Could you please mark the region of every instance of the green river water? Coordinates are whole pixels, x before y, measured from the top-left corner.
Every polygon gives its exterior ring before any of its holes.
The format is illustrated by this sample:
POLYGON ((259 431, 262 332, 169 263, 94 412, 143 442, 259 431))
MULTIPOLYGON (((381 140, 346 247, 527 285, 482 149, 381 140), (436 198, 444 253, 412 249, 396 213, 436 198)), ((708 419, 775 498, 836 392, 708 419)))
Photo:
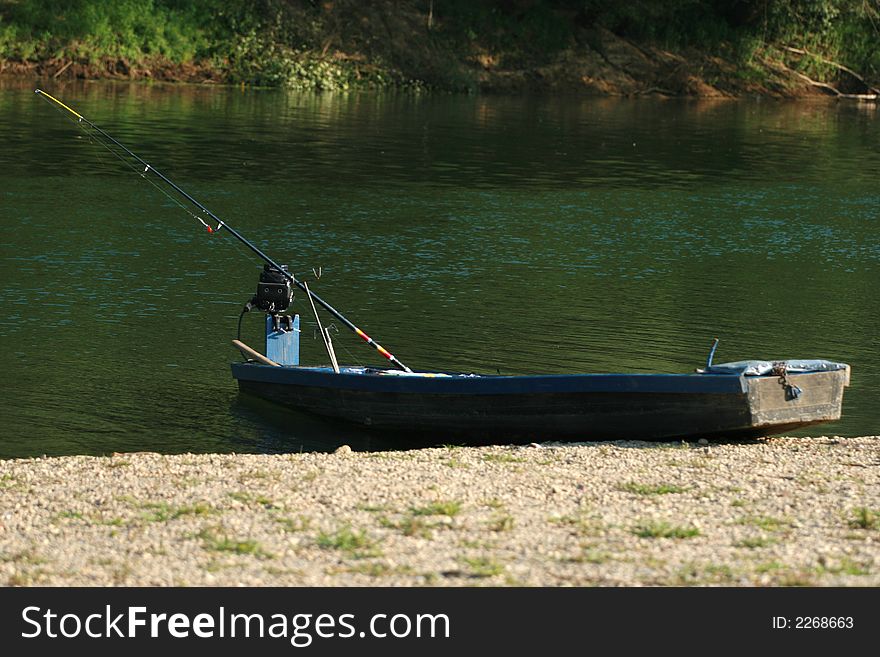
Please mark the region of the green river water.
MULTIPOLYGON (((807 433, 851 436, 880 433, 880 311, 880 112, 875 105, 809 102, 505 97, 393 94, 306 94, 272 90, 78 82, 46 88, 116 137, 297 274, 322 266, 324 275, 313 288, 412 367, 500 373, 686 372, 702 365, 714 336, 721 338, 715 362, 757 358, 827 358, 852 364, 842 421, 807 433)), ((227 234, 208 235, 199 224, 33 93, 33 85, 0 81, 0 371, 3 375, 0 457, 140 451, 179 452, 251 452, 393 447, 386 439, 302 416, 240 395, 227 365, 240 357, 231 345, 241 305, 252 296, 261 264, 227 234)), ((335 337, 340 362, 381 364, 381 358, 347 333, 335 337)), ((301 302, 304 364, 323 362, 322 345, 301 302)), ((262 322, 255 313, 245 318, 244 341, 260 347, 262 322)))

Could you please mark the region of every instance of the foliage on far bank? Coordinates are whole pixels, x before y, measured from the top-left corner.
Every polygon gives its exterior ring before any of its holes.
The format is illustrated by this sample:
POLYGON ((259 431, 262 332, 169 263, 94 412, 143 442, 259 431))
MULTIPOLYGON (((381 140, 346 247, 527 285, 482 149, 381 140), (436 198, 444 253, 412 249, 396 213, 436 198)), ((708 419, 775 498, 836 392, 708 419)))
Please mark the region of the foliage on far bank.
POLYGON ((621 36, 654 43, 673 49, 692 47, 711 53, 730 56, 746 71, 765 55, 781 57, 788 49, 803 50, 803 56, 797 58, 795 68, 819 80, 832 80, 840 71, 835 62, 861 73, 876 85, 880 79, 880 0, 637 0, 617 3, 612 0, 585 0, 583 4, 593 10, 593 19, 621 36))
POLYGON ((101 72, 146 73, 145 77, 161 76, 163 69, 170 69, 172 78, 190 66, 197 71, 212 70, 222 81, 270 86, 283 85, 306 88, 343 88, 368 84, 380 86, 402 82, 378 62, 359 56, 347 57, 335 49, 331 53, 322 43, 334 28, 322 9, 309 2, 286 2, 278 0, 201 0, 197 2, 177 0, 0 0, 0 59, 22 62, 75 62, 84 77, 101 76, 101 72))
POLYGON ((880 0, 497 0, 403 0, 365 3, 358 0, 113 0, 0 0, 0 61, 32 66, 53 75, 66 65, 67 74, 93 78, 107 72, 134 77, 186 77, 185 70, 210 71, 213 79, 237 83, 322 89, 416 85, 451 90, 473 90, 478 88, 591 86, 595 90, 619 88, 615 70, 638 78, 645 63, 620 61, 621 51, 629 49, 629 59, 668 60, 642 81, 644 87, 682 87, 669 70, 688 64, 708 81, 724 78, 718 88, 736 91, 766 82, 781 67, 820 81, 853 84, 843 67, 854 70, 875 86, 880 80, 880 0), (706 65, 718 60, 727 64, 713 68, 706 65))

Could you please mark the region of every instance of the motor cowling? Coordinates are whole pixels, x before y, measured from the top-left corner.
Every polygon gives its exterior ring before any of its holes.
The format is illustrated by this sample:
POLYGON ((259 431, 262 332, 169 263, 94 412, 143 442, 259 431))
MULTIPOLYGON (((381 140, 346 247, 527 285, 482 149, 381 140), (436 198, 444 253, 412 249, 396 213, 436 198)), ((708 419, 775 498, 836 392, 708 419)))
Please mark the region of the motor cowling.
MULTIPOLYGON (((281 313, 287 309, 293 300, 293 291, 290 280, 278 270, 270 265, 266 264, 261 272, 255 297, 252 302, 255 306, 267 313, 273 314, 281 313)), ((280 265, 286 273, 287 265, 280 265)))

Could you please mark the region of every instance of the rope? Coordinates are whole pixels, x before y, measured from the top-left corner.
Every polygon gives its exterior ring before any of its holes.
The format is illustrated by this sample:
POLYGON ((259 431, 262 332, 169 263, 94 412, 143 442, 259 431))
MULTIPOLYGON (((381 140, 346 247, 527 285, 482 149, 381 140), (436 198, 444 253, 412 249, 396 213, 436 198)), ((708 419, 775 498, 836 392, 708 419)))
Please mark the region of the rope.
POLYGON ((802 395, 802 390, 797 386, 789 381, 787 371, 787 365, 783 360, 772 364, 771 374, 779 377, 778 382, 784 387, 785 401, 792 401, 797 399, 802 395))

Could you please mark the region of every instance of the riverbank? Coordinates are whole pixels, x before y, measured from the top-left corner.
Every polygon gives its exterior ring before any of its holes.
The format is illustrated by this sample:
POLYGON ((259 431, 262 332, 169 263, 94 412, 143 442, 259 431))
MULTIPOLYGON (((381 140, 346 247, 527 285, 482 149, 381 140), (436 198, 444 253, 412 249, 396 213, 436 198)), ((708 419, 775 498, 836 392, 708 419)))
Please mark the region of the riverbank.
POLYGON ((880 586, 880 436, 857 438, 780 438, 744 443, 657 443, 627 442, 535 447, 437 448, 398 452, 268 455, 164 455, 145 453, 0 461, 0 583, 8 585, 330 585, 468 586, 473 585, 573 586, 713 585, 736 586, 880 586))
MULTIPOLYGON (((777 55, 763 55, 747 65, 695 50, 676 52, 649 45, 638 44, 602 30, 585 45, 567 48, 542 63, 523 67, 500 66, 495 58, 486 54, 455 61, 440 78, 432 70, 408 72, 361 61, 338 51, 328 57, 317 57, 312 53, 299 54, 292 59, 273 62, 282 68, 269 78, 247 76, 216 62, 202 61, 180 63, 157 57, 133 62, 125 58, 103 57, 94 60, 60 56, 37 61, 0 59, 0 76, 59 81, 79 80, 115 80, 280 86, 296 89, 345 90, 399 87, 412 89, 502 94, 557 93, 605 96, 654 96, 712 98, 763 96, 782 98, 812 98, 843 95, 835 86, 808 80, 777 55)), ((863 84, 855 95, 870 101, 877 95, 863 84)))
POLYGON ((294 89, 337 90, 376 89, 400 87, 409 89, 502 94, 576 94, 602 96, 653 96, 711 98, 732 98, 750 96, 785 98, 850 97, 859 100, 876 101, 877 90, 857 76, 845 75, 843 82, 832 80, 833 84, 811 79, 793 68, 795 64, 774 48, 745 63, 693 49, 677 52, 647 44, 639 44, 604 30, 593 32, 588 42, 560 51, 544 62, 522 67, 501 66, 493 55, 481 54, 444 64, 452 68, 438 77, 434 63, 426 71, 405 71, 376 64, 339 52, 324 57, 304 52, 272 63, 281 67, 269 77, 246 75, 225 65, 205 60, 181 63, 155 57, 133 62, 125 58, 101 57, 96 60, 71 57, 55 57, 38 61, 0 59, 0 76, 58 81, 81 80, 114 80, 281 86, 294 89))
POLYGON ((342 1, 319 3, 292 1, 259 6, 222 3, 183 7, 160 0, 144 0, 119 6, 89 0, 60 16, 52 3, 31 2, 28 7, 0 0, 0 75, 59 80, 112 79, 217 83, 327 90, 400 87, 458 92, 521 93, 570 93, 625 96, 655 95, 700 97, 849 95, 876 98, 880 64, 874 48, 876 21, 870 8, 853 8, 831 0, 803 16, 784 3, 775 3, 762 15, 728 15, 710 3, 694 3, 685 9, 649 1, 634 9, 612 3, 518 2, 427 2, 363 3, 342 1))

